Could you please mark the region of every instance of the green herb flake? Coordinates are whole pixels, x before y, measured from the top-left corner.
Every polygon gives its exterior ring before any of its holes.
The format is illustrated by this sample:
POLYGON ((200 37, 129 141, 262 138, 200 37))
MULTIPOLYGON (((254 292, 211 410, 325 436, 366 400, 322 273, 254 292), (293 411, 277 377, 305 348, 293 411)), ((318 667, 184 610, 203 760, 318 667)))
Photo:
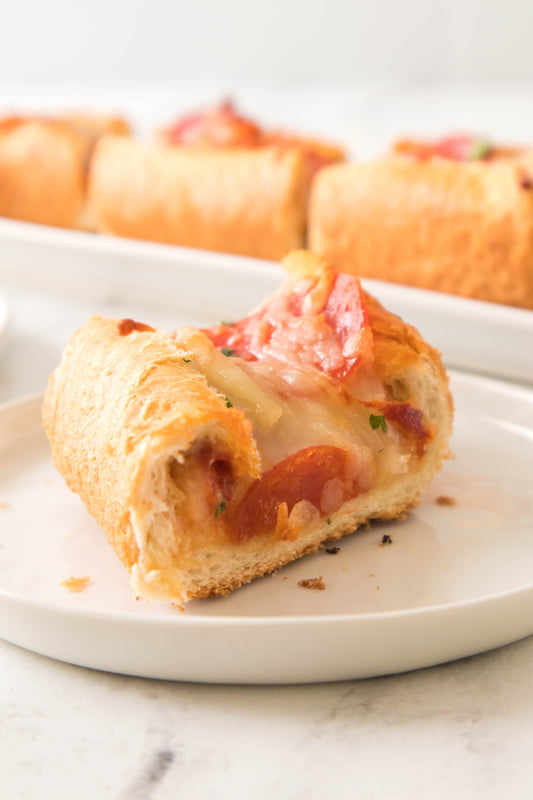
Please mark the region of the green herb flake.
POLYGON ((235 323, 231 321, 227 321, 223 320, 224 321, 221 321, 220 325, 227 326, 233 326, 235 323))
POLYGON ((328 517, 327 520, 327 524, 330 525, 332 524, 332 522, 331 518, 328 517))
POLYGON ((492 150, 492 146, 489 141, 482 139, 478 140, 475 140, 472 144, 468 159, 474 161, 478 160, 482 160, 488 156, 492 150))
POLYGON ((224 501, 222 501, 218 506, 216 509, 214 514, 215 518, 226 508, 226 502, 224 501))
POLYGON ((236 351, 232 349, 228 348, 223 348, 222 347, 221 352, 224 356, 230 357, 235 355, 236 353, 236 351))
POLYGON ((371 414, 369 418, 370 424, 373 430, 378 430, 376 429, 381 428, 382 432, 385 433, 387 432, 387 424, 384 415, 375 415, 371 414))
POLYGON ((191 361, 191 359, 183 358, 183 361, 186 363, 190 363, 191 361))
POLYGON ((228 408, 232 408, 233 406, 233 404, 228 397, 225 397, 225 401, 227 409, 228 408))

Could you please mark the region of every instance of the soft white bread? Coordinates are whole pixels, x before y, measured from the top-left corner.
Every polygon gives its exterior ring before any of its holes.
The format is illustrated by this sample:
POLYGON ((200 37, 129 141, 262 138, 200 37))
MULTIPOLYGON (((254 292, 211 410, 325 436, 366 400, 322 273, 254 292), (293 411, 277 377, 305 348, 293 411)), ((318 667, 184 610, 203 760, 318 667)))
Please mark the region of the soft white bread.
POLYGON ((241 148, 186 148, 144 143, 124 137, 110 135, 102 138, 96 148, 92 161, 89 182, 89 212, 99 232, 124 237, 264 258, 281 258, 289 249, 303 245, 308 181, 307 170, 301 150, 277 147, 241 148))
POLYGON ((280 504, 275 525, 243 539, 236 537, 232 526, 247 490, 264 473, 264 441, 289 440, 296 420, 300 426, 330 421, 328 403, 341 392, 331 387, 311 397, 284 398, 265 380, 253 380, 254 371, 239 358, 222 355, 202 331, 181 327, 172 337, 130 321, 93 318, 73 336, 49 384, 42 411, 55 465, 101 526, 129 572, 135 592, 141 596, 181 602, 190 599, 224 594, 299 557, 373 519, 401 518, 413 507, 447 455, 452 422, 452 402, 440 356, 422 340, 417 331, 383 309, 377 301, 367 297, 374 342, 375 371, 366 386, 380 386, 379 398, 368 400, 369 390, 362 387, 363 401, 350 397, 333 411, 340 421, 325 443, 347 436, 356 456, 360 494, 323 513, 304 500, 290 509, 280 504), (369 414, 395 404, 410 404, 421 411, 425 435, 405 438, 400 427, 389 421, 387 434, 368 425, 369 414))

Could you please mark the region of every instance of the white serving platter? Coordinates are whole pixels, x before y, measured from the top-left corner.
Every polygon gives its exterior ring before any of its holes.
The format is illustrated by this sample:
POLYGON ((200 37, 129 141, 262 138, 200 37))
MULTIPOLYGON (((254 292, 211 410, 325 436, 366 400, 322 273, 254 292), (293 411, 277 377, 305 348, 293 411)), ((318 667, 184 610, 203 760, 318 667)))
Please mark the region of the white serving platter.
POLYGON ((0 352, 3 347, 5 343, 7 337, 8 327, 8 321, 9 319, 8 306, 6 301, 1 294, 0 297, 0 352))
POLYGON ((341 540, 338 554, 322 552, 300 560, 222 599, 190 602, 183 613, 170 605, 135 600, 125 573, 101 531, 53 469, 40 421, 40 396, 17 401, 0 408, 0 638, 50 657, 90 668, 154 678, 221 683, 295 683, 340 680, 388 674, 430 666, 504 645, 533 633, 533 390, 462 373, 452 374, 452 386, 457 408, 453 448, 456 458, 447 464, 427 491, 419 508, 401 523, 379 524, 341 540), (91 582, 79 593, 71 593, 61 584, 66 578, 88 576, 91 582), (322 576, 327 589, 315 592, 298 586, 299 580, 322 576), (438 505, 438 496, 454 497, 455 505, 438 505), (382 545, 383 533, 391 535, 392 544, 382 545))
MULTIPOLYGON (((22 284, 55 288, 83 297, 108 297, 114 293, 131 298, 132 304, 141 301, 180 313, 190 313, 192 308, 199 319, 216 321, 244 315, 283 281, 283 272, 279 264, 262 260, 63 230, 2 219, 0 223, 0 277, 22 284)), ((384 305, 416 326, 427 340, 441 351, 447 366, 533 385, 533 312, 376 281, 364 280, 365 288, 378 297, 384 305)))

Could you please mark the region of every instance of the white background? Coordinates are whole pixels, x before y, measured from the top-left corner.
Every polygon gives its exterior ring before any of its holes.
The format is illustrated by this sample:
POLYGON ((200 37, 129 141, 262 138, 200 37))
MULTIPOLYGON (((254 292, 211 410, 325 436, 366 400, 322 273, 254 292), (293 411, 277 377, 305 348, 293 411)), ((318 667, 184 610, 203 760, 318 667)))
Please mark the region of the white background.
POLYGON ((520 143, 533 141, 533 3, 522 0, 347 0, 217 0, 93 0, 89 3, 61 0, 4 2, 0 30, 0 108, 5 112, 35 112, 75 107, 108 110, 126 114, 138 133, 149 132, 186 111, 206 106, 230 95, 242 111, 268 126, 283 126, 304 133, 329 136, 357 156, 376 155, 398 134, 435 135, 464 131, 520 143))
POLYGON ((467 80, 526 79, 533 75, 533 4, 524 0, 403 0, 272 0, 268 2, 245 0, 94 0, 84 3, 67 0, 36 1, 2 2, 2 24, 0 28, 0 75, 3 83, 64 81, 98 83, 117 81, 137 84, 155 81, 169 82, 212 77, 232 82, 251 81, 340 80, 344 81, 395 80, 467 80))

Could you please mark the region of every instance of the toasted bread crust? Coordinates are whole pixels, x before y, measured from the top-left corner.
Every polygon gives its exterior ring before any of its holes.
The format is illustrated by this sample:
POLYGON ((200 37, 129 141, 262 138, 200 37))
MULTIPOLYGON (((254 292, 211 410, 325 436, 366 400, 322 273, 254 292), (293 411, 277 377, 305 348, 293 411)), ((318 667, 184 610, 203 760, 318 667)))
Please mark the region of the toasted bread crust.
POLYGON ((40 224, 72 229, 83 229, 90 228, 85 216, 85 205, 88 164, 95 144, 99 137, 109 131, 125 134, 129 131, 128 123, 120 117, 97 116, 78 114, 54 118, 14 116, 0 119, 0 216, 40 224))
POLYGON ((60 122, 38 120, 32 121, 9 119, 0 125, 0 216, 30 222, 66 228, 79 228, 83 209, 85 188, 85 141, 81 136, 60 122))
POLYGON ((120 320, 105 320, 95 316, 73 336, 63 356, 62 362, 50 380, 43 407, 44 426, 51 443, 54 463, 71 490, 80 495, 88 510, 104 529, 109 541, 129 571, 142 558, 144 573, 150 572, 153 564, 136 536, 133 516, 151 512, 150 502, 142 492, 141 483, 149 477, 154 463, 172 447, 172 458, 178 459, 198 438, 212 439, 231 452, 236 469, 255 475, 258 471, 258 457, 251 435, 251 425, 240 411, 227 408, 223 399, 196 373, 191 370, 176 346, 167 336, 157 331, 133 331, 127 335, 120 335, 120 320))
POLYGON ((119 236, 264 258, 281 258, 290 248, 302 246, 305 223, 307 173, 301 152, 297 149, 272 147, 225 149, 182 148, 158 144, 149 144, 110 135, 102 138, 96 149, 91 168, 89 190, 89 211, 99 231, 119 236))
POLYGON ((487 162, 460 163, 443 159, 431 159, 421 162, 411 158, 393 156, 369 163, 336 165, 321 171, 314 182, 310 204, 310 248, 323 254, 342 270, 370 278, 395 282, 498 303, 533 309, 533 187, 530 155, 487 162))

